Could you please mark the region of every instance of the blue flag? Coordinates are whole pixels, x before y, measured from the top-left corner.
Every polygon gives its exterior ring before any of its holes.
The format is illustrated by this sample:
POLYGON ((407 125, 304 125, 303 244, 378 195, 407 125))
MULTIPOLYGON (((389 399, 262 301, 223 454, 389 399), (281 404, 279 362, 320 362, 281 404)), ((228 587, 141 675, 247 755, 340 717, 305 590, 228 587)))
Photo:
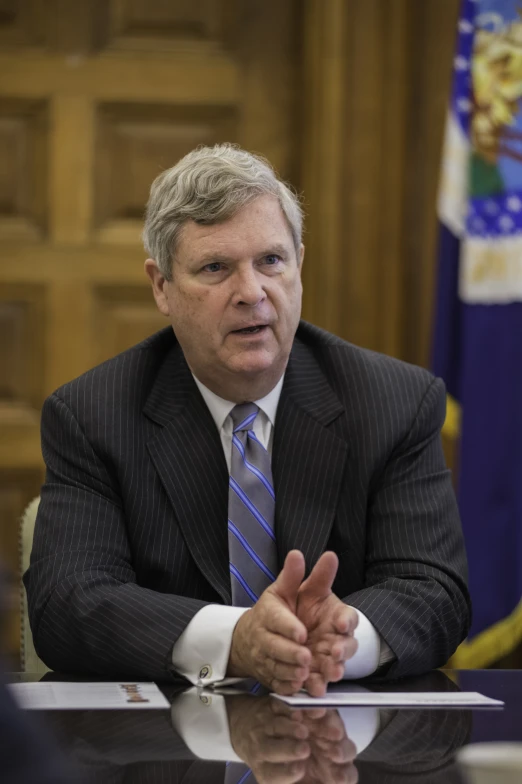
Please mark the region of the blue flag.
POLYGON ((468 640, 459 649, 452 663, 460 667, 484 667, 510 652, 522 639, 522 4, 521 0, 463 0, 459 21, 450 106, 447 119, 439 198, 440 241, 433 363, 434 372, 445 380, 449 394, 458 401, 461 410, 458 479, 458 497, 469 561, 473 622, 468 640))

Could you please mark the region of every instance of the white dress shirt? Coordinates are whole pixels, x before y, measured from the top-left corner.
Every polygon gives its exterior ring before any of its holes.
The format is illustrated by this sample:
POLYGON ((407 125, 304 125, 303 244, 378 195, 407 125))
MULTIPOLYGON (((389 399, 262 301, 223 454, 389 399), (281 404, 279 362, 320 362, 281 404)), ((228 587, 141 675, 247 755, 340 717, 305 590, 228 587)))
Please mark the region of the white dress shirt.
MULTIPOLYGON (((195 685, 207 686, 221 682, 225 679, 233 633, 237 621, 248 608, 222 605, 208 605, 197 612, 173 646, 172 660, 175 670, 195 685)), ((358 624, 354 635, 358 643, 357 651, 351 659, 346 662, 344 677, 348 679, 363 678, 373 673, 378 666, 393 658, 393 654, 365 615, 354 607, 358 617, 358 624)), ((229 415, 236 404, 219 397, 193 377, 206 403, 219 431, 229 472, 231 463, 232 437, 232 420, 229 415)), ((273 429, 274 429, 278 404, 284 380, 284 375, 271 392, 260 400, 253 401, 260 409, 253 426, 254 434, 272 456, 273 429)))

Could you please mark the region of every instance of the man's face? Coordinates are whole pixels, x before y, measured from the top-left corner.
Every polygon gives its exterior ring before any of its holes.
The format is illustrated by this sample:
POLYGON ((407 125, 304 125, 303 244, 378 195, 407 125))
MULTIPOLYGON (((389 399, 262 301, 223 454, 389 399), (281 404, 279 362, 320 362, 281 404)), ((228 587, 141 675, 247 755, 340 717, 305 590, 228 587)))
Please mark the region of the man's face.
POLYGON ((152 260, 146 261, 146 270, 153 283, 155 298, 161 312, 169 318, 191 370, 198 379, 217 394, 235 402, 264 396, 275 386, 285 369, 300 316, 302 295, 301 270, 304 247, 297 258, 290 230, 276 198, 271 196, 261 196, 248 204, 226 222, 208 226, 189 221, 183 226, 173 262, 173 278, 170 283, 162 277, 152 260))

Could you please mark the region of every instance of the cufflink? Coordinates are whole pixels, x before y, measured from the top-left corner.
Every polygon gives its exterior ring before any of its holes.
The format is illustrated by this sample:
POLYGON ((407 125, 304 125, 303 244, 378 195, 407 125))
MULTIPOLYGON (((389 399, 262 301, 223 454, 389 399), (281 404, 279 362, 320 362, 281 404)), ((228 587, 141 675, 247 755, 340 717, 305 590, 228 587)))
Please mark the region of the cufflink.
POLYGON ((212 666, 209 664, 207 664, 202 666, 199 672, 199 679, 202 680, 209 678, 212 676, 212 666))

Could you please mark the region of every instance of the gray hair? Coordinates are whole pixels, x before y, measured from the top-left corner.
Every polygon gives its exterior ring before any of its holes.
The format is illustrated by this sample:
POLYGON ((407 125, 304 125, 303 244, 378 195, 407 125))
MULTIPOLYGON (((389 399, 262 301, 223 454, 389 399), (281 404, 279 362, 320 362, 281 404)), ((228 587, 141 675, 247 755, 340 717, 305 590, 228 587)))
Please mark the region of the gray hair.
POLYGON ((236 145, 226 143, 211 147, 201 146, 187 154, 173 167, 160 174, 152 184, 146 211, 143 238, 145 250, 156 262, 163 276, 170 281, 172 277, 172 260, 183 223, 189 220, 208 225, 225 221, 253 199, 263 195, 272 195, 276 197, 290 229, 297 255, 301 244, 303 215, 298 196, 280 179, 266 159, 241 149, 236 145))

